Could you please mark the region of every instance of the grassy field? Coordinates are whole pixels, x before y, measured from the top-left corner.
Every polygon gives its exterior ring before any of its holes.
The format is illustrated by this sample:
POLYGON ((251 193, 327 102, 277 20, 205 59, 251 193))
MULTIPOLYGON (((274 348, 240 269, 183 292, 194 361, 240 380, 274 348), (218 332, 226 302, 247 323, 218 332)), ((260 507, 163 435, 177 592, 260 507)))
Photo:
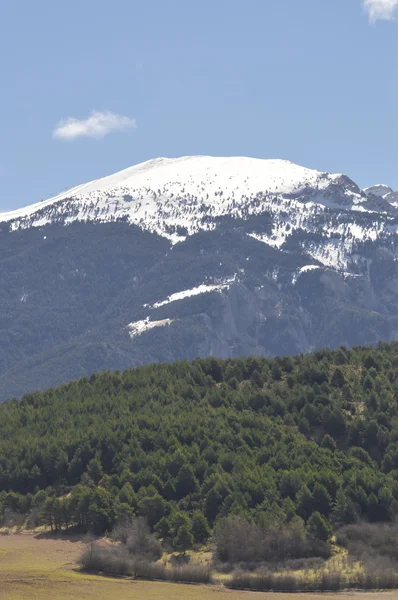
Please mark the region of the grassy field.
MULTIPOLYGON (((237 592, 227 590, 219 586, 200 586, 166 583, 121 580, 83 574, 76 570, 76 560, 84 545, 81 538, 72 536, 66 539, 42 538, 26 534, 0 535, 0 600, 152 600, 212 600, 249 600, 292 600, 292 594, 237 592)), ((343 594, 295 594, 293 598, 316 600, 341 600, 351 598, 358 600, 375 600, 379 598, 386 600, 398 600, 398 592, 352 593, 343 594)))

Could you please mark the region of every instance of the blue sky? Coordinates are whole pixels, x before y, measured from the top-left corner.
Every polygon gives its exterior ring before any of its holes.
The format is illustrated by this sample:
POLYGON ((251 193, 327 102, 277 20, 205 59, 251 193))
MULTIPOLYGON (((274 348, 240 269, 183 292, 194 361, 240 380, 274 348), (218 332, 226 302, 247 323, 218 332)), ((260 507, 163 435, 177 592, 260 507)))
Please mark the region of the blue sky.
POLYGON ((286 159, 320 170, 346 173, 362 186, 384 182, 398 189, 397 149, 398 129, 398 24, 398 0, 72 0, 57 3, 51 0, 3 0, 0 10, 0 71, 1 75, 0 114, 0 210, 21 206, 52 196, 67 188, 158 156, 178 156, 194 154, 237 155, 286 159))

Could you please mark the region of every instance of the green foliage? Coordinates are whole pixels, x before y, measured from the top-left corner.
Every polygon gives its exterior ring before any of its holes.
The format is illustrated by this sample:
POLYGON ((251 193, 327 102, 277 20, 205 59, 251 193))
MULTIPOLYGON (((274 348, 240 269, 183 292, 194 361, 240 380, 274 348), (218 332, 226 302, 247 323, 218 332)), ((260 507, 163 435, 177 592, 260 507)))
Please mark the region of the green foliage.
POLYGON ((201 544, 206 542, 210 535, 210 530, 208 522, 205 516, 200 510, 196 510, 193 514, 192 519, 192 532, 194 539, 195 543, 201 543, 201 544))
POLYGON ((322 541, 327 542, 331 537, 332 533, 332 529, 330 524, 320 513, 316 511, 311 516, 308 521, 307 527, 308 533, 313 538, 318 541, 322 541))
POLYGON ((160 537, 182 548, 183 537, 189 543, 204 543, 220 519, 235 514, 262 526, 285 526, 300 517, 311 534, 321 540, 330 534, 328 522, 341 526, 365 519, 370 522, 394 520, 398 512, 398 486, 395 479, 398 466, 398 344, 382 345, 378 349, 366 348, 320 352, 288 359, 257 358, 220 360, 213 358, 167 364, 155 364, 120 373, 103 372, 38 394, 27 394, 19 401, 13 400, 0 405, 0 515, 36 512, 40 521, 55 529, 75 526, 100 533, 111 529, 115 523, 141 516, 160 537), (338 368, 343 375, 338 384, 331 382, 338 368), (371 389, 364 382, 373 381, 371 389))
POLYGON ((176 536, 173 541, 174 548, 180 551, 184 552, 192 546, 194 541, 194 537, 190 526, 186 524, 182 524, 179 528, 176 536))

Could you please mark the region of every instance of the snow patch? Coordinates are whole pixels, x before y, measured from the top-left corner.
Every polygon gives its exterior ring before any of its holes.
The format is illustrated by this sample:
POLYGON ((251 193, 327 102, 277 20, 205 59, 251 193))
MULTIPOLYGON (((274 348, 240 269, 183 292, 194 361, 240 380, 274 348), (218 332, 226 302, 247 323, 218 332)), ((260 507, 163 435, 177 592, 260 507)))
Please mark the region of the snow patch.
POLYGON ((204 293, 208 293, 216 291, 220 292, 225 289, 229 289, 231 284, 236 281, 236 273, 233 278, 228 279, 220 283, 212 284, 202 284, 196 287, 178 292, 174 293, 169 296, 164 300, 157 302, 152 305, 145 304, 144 307, 148 307, 152 309, 159 308, 167 304, 204 293))
POLYGON ((313 270, 320 269, 321 267, 317 265, 308 265, 301 267, 299 270, 299 274, 313 270))
POLYGON ((293 275, 292 280, 292 284, 295 285, 300 275, 306 272, 307 272, 320 269, 321 267, 317 265, 306 265, 302 267, 293 275))
POLYGON ((157 327, 161 327, 172 324, 173 320, 171 319, 166 319, 155 321, 151 321, 149 317, 144 318, 146 319, 135 322, 130 323, 127 327, 130 336, 133 340, 133 338, 141 335, 147 331, 157 327))

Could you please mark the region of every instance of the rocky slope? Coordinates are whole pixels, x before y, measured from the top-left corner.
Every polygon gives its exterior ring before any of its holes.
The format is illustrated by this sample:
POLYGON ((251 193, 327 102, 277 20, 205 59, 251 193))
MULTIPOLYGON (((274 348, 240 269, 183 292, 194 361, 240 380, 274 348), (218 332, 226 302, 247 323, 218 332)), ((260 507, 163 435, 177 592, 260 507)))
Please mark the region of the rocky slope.
POLYGON ((326 346, 350 345, 398 339, 397 194, 387 186, 374 186, 363 191, 345 175, 333 175, 300 167, 286 161, 237 158, 186 157, 179 159, 156 159, 75 188, 56 197, 17 211, 0 213, 0 398, 54 384, 99 369, 116 369, 151 361, 173 360, 213 354, 223 357, 253 354, 292 354, 326 346))

